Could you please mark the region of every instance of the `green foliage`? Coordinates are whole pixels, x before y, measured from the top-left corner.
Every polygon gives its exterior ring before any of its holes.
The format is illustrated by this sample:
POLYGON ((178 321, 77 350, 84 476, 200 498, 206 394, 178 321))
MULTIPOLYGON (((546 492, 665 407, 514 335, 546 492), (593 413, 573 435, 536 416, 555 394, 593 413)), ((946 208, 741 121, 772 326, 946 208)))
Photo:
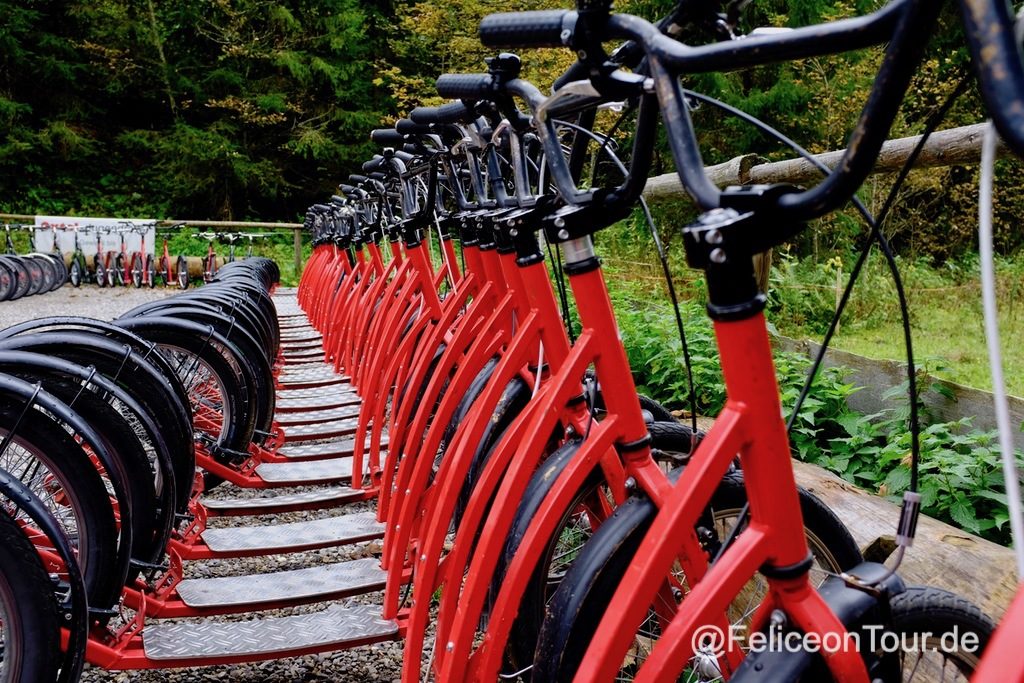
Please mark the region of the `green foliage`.
POLYGON ((381 120, 391 100, 372 83, 373 74, 365 66, 386 38, 377 17, 382 4, 365 0, 188 0, 176 4, 118 0, 16 3, 0 3, 5 22, 0 32, 0 140, 0 181, 6 189, 0 210, 19 213, 174 216, 232 219, 253 218, 294 220, 308 204, 330 193, 335 184, 371 152, 366 132, 381 120))
MULTIPOLYGON (((845 380, 846 369, 826 368, 819 371, 789 433, 794 456, 826 468, 854 484, 897 500, 910 484, 910 438, 907 402, 869 416, 851 410, 846 401, 858 388, 845 380)), ((1005 491, 995 434, 972 429, 968 418, 952 422, 935 422, 926 410, 922 410, 921 457, 919 489, 924 513, 1004 545, 1010 542, 1005 491)), ((620 330, 639 391, 671 407, 689 410, 686 377, 673 313, 667 304, 652 302, 650 294, 635 284, 616 284, 613 293, 620 330)), ((681 304, 695 382, 698 414, 715 415, 723 408, 725 397, 711 326, 701 306, 692 301, 681 304)), ((775 362, 784 415, 788 418, 804 385, 811 361, 799 354, 775 353, 775 362)), ((942 385, 930 383, 922 370, 921 391, 942 390, 942 385)), ((907 384, 892 389, 886 398, 907 397, 907 384)), ((1024 472, 1024 454, 1018 453, 1019 471, 1024 472)))

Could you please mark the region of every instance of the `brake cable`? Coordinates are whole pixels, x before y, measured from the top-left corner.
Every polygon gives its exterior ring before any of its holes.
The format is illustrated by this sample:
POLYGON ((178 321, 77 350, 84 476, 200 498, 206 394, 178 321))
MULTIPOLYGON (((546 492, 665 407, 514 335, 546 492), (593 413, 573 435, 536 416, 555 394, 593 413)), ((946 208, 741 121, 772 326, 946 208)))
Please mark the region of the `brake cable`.
MULTIPOLYGON (((881 231, 881 226, 890 211, 899 190, 909 174, 926 141, 970 83, 969 77, 965 76, 938 110, 929 117, 919 141, 901 169, 877 218, 873 217, 856 196, 851 201, 872 229, 853 269, 827 333, 819 349, 803 387, 787 422, 787 432, 791 429, 821 365, 830 342, 872 245, 877 242, 891 271, 898 296, 908 364, 908 392, 910 399, 911 461, 911 483, 904 495, 897 531, 897 553, 895 565, 888 574, 894 573, 901 563, 906 548, 912 545, 920 508, 920 497, 917 493, 919 462, 919 426, 915 367, 913 355, 909 317, 905 294, 893 253, 887 239, 881 231)), ((686 96, 713 105, 743 120, 794 149, 798 154, 826 175, 831 171, 797 143, 759 119, 714 98, 684 89, 686 96)), ((712 560, 717 561, 738 535, 749 514, 749 504, 745 504, 741 510, 736 523, 712 560)))

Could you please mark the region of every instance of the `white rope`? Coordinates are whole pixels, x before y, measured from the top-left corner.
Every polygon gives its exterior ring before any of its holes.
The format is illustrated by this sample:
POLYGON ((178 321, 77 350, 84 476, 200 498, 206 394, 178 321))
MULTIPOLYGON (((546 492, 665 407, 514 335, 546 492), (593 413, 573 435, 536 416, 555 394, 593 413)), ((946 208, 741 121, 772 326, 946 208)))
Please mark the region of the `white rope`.
POLYGON ((990 121, 983 137, 979 193, 979 245, 985 330, 992 376, 995 411, 1012 534, 1019 578, 1024 578, 1024 505, 1022 501, 1004 379, 997 314, 993 252, 992 204, 994 165, 997 137, 993 126, 990 121))

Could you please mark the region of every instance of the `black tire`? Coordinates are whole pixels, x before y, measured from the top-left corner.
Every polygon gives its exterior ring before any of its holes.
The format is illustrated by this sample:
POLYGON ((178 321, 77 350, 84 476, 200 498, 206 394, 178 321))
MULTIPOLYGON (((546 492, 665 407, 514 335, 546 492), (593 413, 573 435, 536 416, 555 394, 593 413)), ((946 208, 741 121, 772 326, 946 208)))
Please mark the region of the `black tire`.
POLYGON ((56 680, 58 663, 61 658, 59 645, 60 621, 53 585, 35 550, 13 519, 5 512, 0 512, 0 641, 3 645, 0 661, 0 679, 8 683, 45 683, 56 680))
POLYGON ((678 422, 675 416, 665 407, 657 401, 642 394, 637 394, 641 409, 648 412, 652 417, 654 422, 678 422))
POLYGON ((109 338, 91 330, 52 330, 0 339, 0 348, 33 352, 64 359, 86 367, 92 366, 135 400, 158 425, 162 436, 175 455, 176 497, 179 502, 179 512, 183 512, 191 494, 195 467, 192 418, 186 392, 158 353, 137 352, 138 345, 124 339, 130 337, 127 332, 109 324, 96 321, 95 325, 112 327, 121 335, 109 338), (125 350, 130 347, 134 352, 127 356, 125 350))
MULTIPOLYGON (((20 424, 8 449, 0 460, 0 466, 25 483, 47 506, 57 519, 76 548, 91 606, 106 608, 116 603, 124 584, 118 570, 118 535, 111 499, 103 480, 85 452, 72 436, 52 420, 35 411, 29 411, 20 424)), ((21 412, 21 404, 0 405, 0 433, 8 434, 8 425, 14 425, 21 412)))
POLYGON ((117 253, 114 259, 114 268, 113 272, 115 281, 114 285, 122 287, 126 286, 127 282, 126 281, 124 272, 125 268, 125 257, 122 253, 117 253))
POLYGON ((166 288, 172 286, 173 281, 173 272, 171 268, 170 259, 162 256, 160 259, 160 274, 163 280, 163 286, 166 288))
POLYGON ((143 272, 144 264, 140 254, 133 254, 131 258, 131 279, 132 283, 135 288, 141 288, 143 283, 143 272))
POLYGON ((913 586, 890 601, 893 632, 906 636, 903 640, 914 643, 912 636, 920 636, 925 652, 901 652, 902 676, 900 680, 910 683, 936 680, 936 669, 941 667, 941 680, 968 680, 975 670, 995 628, 994 623, 975 605, 962 597, 938 588, 913 586), (942 637, 946 636, 949 642, 958 637, 963 644, 968 633, 977 645, 976 650, 970 642, 966 648, 956 648, 946 653, 942 648, 942 637), (947 678, 947 673, 953 673, 953 678, 947 678))
POLYGON ((123 275, 118 266, 118 259, 119 255, 114 252, 108 252, 105 261, 105 268, 106 282, 108 287, 113 287, 117 286, 119 282, 123 285, 123 275))
POLYGON ((0 257, 0 301, 5 301, 11 299, 17 287, 17 270, 4 258, 0 257))
POLYGON ((103 288, 107 286, 107 271, 101 258, 98 253, 94 258, 94 275, 97 286, 103 288))
POLYGON ((53 260, 49 255, 40 253, 32 253, 23 257, 31 261, 39 266, 42 277, 42 285, 37 293, 47 293, 51 291, 56 287, 60 275, 53 260))
POLYGON ((189 289, 190 281, 188 270, 188 265, 186 257, 182 255, 178 257, 177 264, 177 281, 179 289, 184 290, 189 289))
POLYGON ((69 271, 69 280, 73 287, 77 288, 81 286, 83 279, 83 271, 82 266, 77 256, 72 259, 69 271))
POLYGON ((252 400, 254 396, 249 366, 239 360, 240 355, 235 346, 210 326, 168 317, 147 317, 120 319, 116 324, 156 344, 172 366, 179 368, 179 376, 186 387, 199 388, 199 383, 218 394, 211 399, 196 392, 190 392, 194 418, 198 417, 205 408, 219 414, 222 420, 219 434, 208 433, 221 447, 240 453, 245 453, 253 435, 256 414, 252 400))
POLYGON ((145 258, 145 270, 147 278, 146 285, 151 289, 155 287, 156 283, 156 269, 154 260, 152 256, 148 255, 145 258))
MULTIPOLYGON (((655 506, 645 498, 634 497, 615 510, 611 517, 599 528, 548 601, 540 606, 523 604, 519 612, 540 610, 545 615, 539 634, 533 661, 533 675, 538 680, 572 680, 605 610, 656 514, 655 506)), ((828 508, 809 492, 800 489, 800 501, 809 543, 817 561, 828 571, 839 572, 857 565, 862 559, 858 546, 844 526, 828 508)), ((746 500, 741 473, 737 471, 726 476, 714 493, 706 519, 713 513, 715 525, 722 520, 736 517, 746 500)), ((757 587, 750 584, 748 598, 743 605, 734 604, 730 619, 746 619, 754 606, 752 596, 756 595, 757 587)), ((642 646, 657 639, 656 627, 645 632, 631 653, 631 664, 642 663, 642 646)), ((627 670, 620 673, 620 680, 629 680, 632 672, 627 670)), ((722 529, 714 529, 722 536, 722 529)))
POLYGON ((23 265, 29 276, 29 287, 25 295, 30 296, 36 295, 43 291, 48 291, 48 284, 47 280, 49 273, 48 268, 42 263, 34 258, 26 257, 19 257, 19 260, 23 265))

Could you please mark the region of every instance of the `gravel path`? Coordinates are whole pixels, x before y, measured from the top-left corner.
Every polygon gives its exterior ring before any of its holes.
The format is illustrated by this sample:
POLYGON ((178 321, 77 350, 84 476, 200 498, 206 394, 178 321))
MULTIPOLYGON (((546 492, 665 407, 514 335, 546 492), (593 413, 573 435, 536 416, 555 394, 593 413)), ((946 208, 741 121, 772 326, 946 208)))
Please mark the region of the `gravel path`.
POLYGON ((11 301, 0 302, 0 329, 25 321, 44 317, 73 315, 90 317, 105 320, 110 320, 135 307, 146 302, 172 295, 180 290, 159 288, 151 289, 140 289, 120 287, 110 289, 87 285, 77 288, 66 285, 56 291, 11 301))
MULTIPOLYGON (((106 671, 88 668, 81 680, 87 683, 139 683, 209 681, 236 681, 240 683, 291 683, 328 681, 342 683, 389 683, 400 678, 402 655, 402 642, 387 642, 343 651, 249 664, 183 669, 140 671, 106 671)), ((175 294, 178 290, 121 288, 101 289, 91 285, 77 288, 66 286, 57 291, 12 302, 0 302, 0 329, 25 321, 48 316, 77 315, 110 320, 140 304, 175 294)), ((190 578, 226 576, 277 571, 380 555, 380 541, 371 541, 347 546, 300 553, 233 560, 188 561, 185 566, 185 577, 190 578)), ((210 527, 218 527, 291 522, 373 509, 373 503, 361 503, 340 509, 256 517, 216 518, 210 521, 210 527)), ((327 604, 320 603, 291 609, 260 613, 274 616, 322 610, 327 604)), ((250 493, 222 483, 211 495, 227 497, 245 496, 250 493)), ((339 601, 340 604, 365 603, 380 603, 383 595, 375 593, 339 601)), ((247 614, 216 619, 246 619, 247 614)))

